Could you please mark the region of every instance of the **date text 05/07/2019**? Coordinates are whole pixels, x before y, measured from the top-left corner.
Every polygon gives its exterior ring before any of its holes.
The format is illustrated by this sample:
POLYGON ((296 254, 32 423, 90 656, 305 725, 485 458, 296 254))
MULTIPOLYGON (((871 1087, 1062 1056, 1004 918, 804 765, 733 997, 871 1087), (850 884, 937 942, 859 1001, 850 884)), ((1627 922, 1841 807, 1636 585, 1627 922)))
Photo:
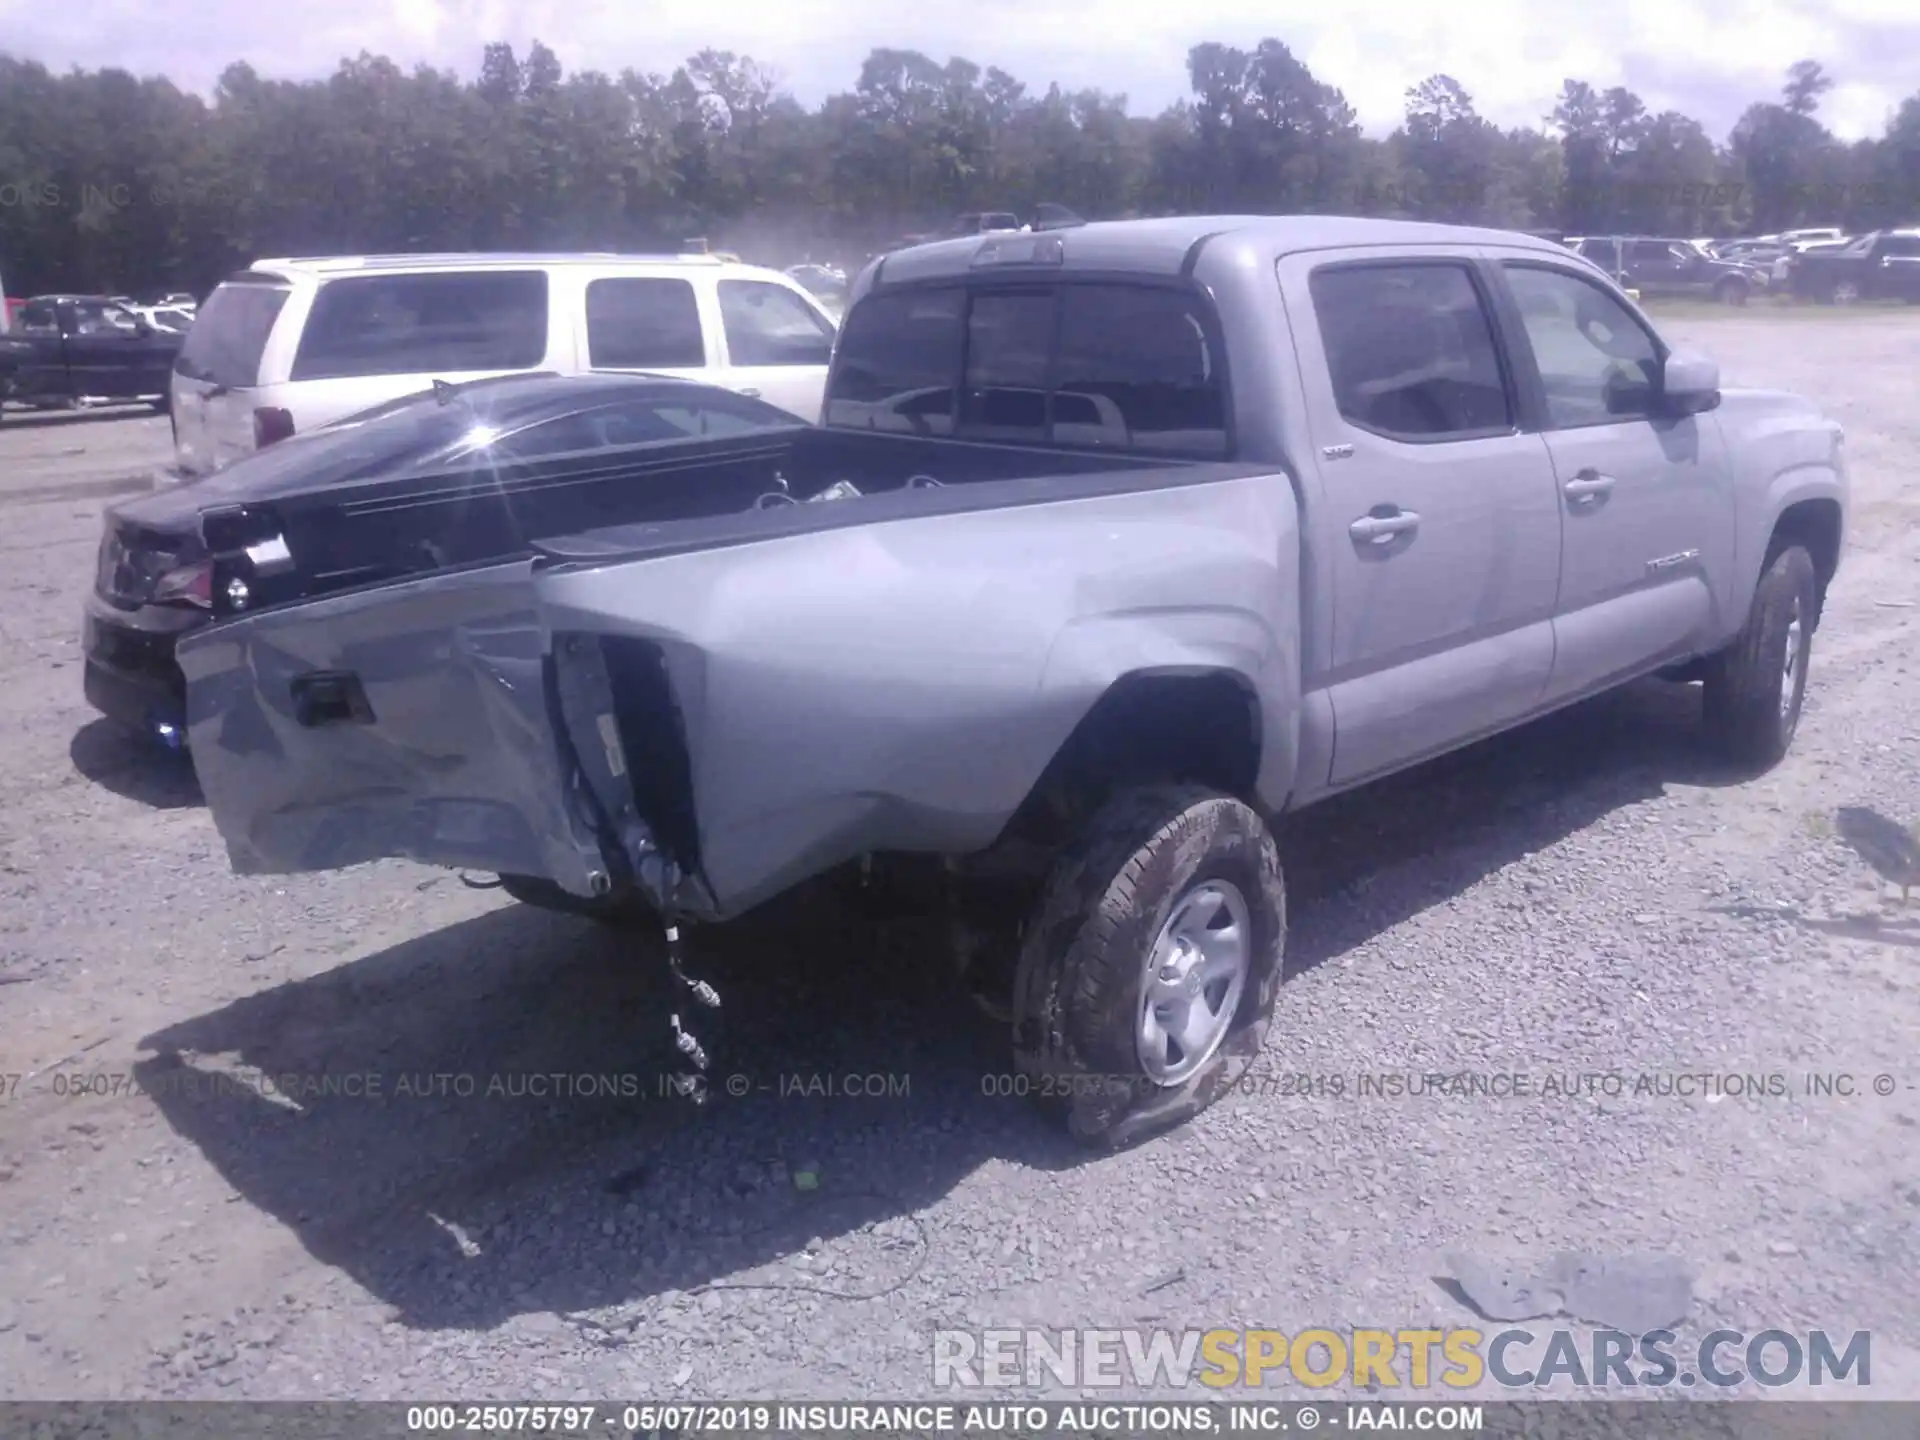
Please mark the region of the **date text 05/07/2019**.
POLYGON ((1004 1436, 1122 1434, 1162 1436, 1233 1434, 1308 1434, 1321 1428, 1476 1433, 1484 1428, 1483 1406, 1473 1404, 1244 1402, 1083 1402, 959 1404, 949 1403, 815 1403, 520 1405, 429 1404, 406 1407, 408 1434, 540 1433, 591 1436, 751 1436, 772 1433, 827 1436, 887 1432, 1004 1436))

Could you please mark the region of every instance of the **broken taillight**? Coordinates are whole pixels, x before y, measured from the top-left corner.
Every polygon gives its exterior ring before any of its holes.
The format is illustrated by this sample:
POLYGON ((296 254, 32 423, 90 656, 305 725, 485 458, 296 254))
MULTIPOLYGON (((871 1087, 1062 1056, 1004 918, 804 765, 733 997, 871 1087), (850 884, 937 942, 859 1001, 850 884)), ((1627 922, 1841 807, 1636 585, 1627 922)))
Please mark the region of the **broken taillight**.
POLYGON ((295 433, 294 421, 290 411, 281 407, 257 407, 252 412, 255 448, 261 449, 279 441, 289 438, 295 433))
POLYGON ((212 579, 213 567, 211 561, 200 561, 172 569, 160 575, 154 584, 150 599, 154 603, 182 603, 210 609, 212 605, 212 579))

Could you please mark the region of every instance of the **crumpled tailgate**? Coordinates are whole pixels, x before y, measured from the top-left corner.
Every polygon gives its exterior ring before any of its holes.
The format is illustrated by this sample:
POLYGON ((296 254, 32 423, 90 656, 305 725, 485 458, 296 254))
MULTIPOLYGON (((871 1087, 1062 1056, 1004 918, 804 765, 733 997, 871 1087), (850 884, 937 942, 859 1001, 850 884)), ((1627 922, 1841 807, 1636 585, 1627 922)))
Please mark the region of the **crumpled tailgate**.
POLYGON ((279 873, 333 869, 387 856, 511 874, 546 876, 583 897, 604 890, 606 865, 586 811, 575 808, 577 793, 550 703, 545 631, 536 607, 529 560, 523 559, 231 619, 183 640, 178 656, 188 681, 188 739, 203 790, 237 873, 279 873))

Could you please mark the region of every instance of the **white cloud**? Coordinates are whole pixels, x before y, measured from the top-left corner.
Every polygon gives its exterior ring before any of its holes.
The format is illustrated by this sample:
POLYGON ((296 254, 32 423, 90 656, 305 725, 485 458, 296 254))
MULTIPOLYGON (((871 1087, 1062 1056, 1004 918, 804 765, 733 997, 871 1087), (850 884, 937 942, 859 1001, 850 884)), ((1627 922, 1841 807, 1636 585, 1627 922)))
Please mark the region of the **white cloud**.
POLYGON ((1569 75, 1603 87, 1632 82, 1652 109, 1680 108, 1721 138, 1748 102, 1776 97, 1787 64, 1819 58, 1842 84, 1828 100, 1825 117, 1846 138, 1875 133, 1914 80, 1902 61, 1920 50, 1920 17, 1911 0, 1615 0, 1614 4, 1496 0, 1440 8, 1420 0, 1348 0, 1282 16, 1270 0, 1190 0, 1174 6, 1139 0, 986 0, 904 7, 895 0, 650 0, 281 0, 269 8, 244 0, 206 0, 170 8, 163 23, 139 0, 0 0, 0 28, 10 48, 59 66, 117 64, 205 89, 228 60, 244 58, 268 75, 324 75, 339 56, 365 50, 474 73, 484 42, 546 40, 568 68, 668 70, 699 48, 733 49, 775 67, 802 99, 813 102, 852 85, 866 51, 884 45, 1000 65, 1038 89, 1050 82, 1126 92, 1137 110, 1155 110, 1184 95, 1187 47, 1206 39, 1247 46, 1277 34, 1324 80, 1343 88, 1369 130, 1379 134, 1398 122, 1405 90, 1433 72, 1450 73, 1473 94, 1482 112, 1503 124, 1539 124, 1569 75))

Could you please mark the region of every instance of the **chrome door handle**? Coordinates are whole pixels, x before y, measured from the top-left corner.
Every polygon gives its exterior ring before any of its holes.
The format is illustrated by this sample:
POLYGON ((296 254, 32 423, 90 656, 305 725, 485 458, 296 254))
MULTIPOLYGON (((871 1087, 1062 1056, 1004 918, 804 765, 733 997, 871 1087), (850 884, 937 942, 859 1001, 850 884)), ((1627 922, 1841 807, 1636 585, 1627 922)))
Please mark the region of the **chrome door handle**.
POLYGON ((1614 478, 1589 470, 1581 472, 1562 486, 1567 499, 1576 502, 1583 502, 1609 493, 1617 483, 1614 478))
POLYGON ((1398 511, 1390 514, 1369 514, 1354 521, 1349 527, 1349 533, 1356 540, 1383 546, 1389 544, 1399 536, 1417 530, 1421 519, 1415 512, 1398 511))
POLYGON ((754 387, 741 387, 735 392, 744 397, 757 399, 761 397, 761 389, 754 387))

